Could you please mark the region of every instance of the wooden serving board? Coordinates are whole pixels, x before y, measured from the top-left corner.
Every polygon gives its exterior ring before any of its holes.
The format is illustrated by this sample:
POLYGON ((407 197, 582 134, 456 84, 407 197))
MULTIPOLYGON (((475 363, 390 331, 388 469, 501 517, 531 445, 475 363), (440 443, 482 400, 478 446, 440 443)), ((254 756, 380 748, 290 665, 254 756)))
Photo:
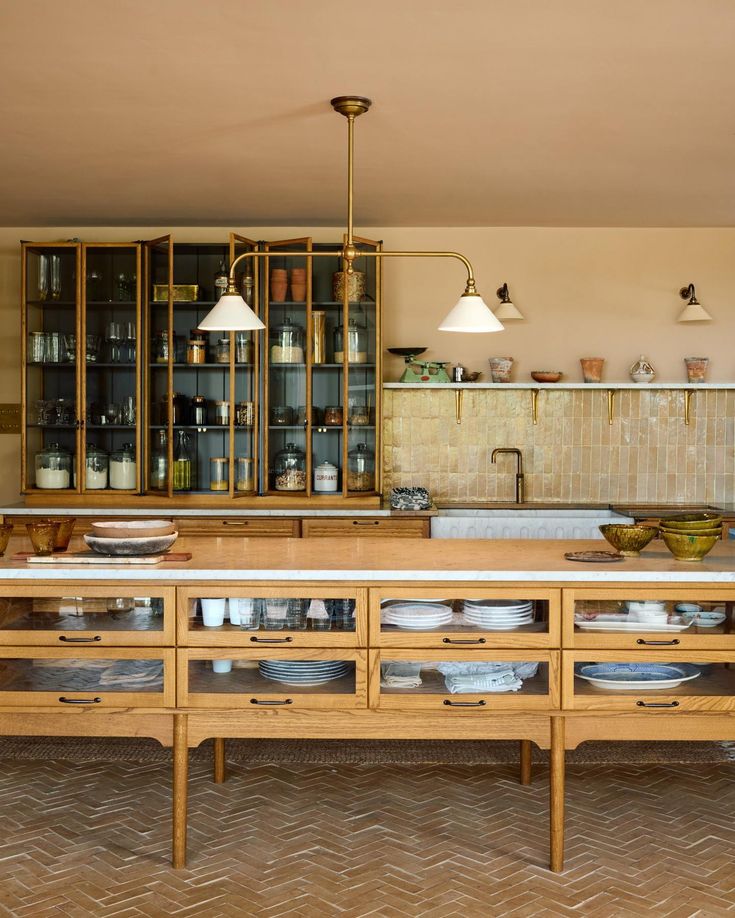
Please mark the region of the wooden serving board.
POLYGON ((89 551, 82 551, 44 556, 38 556, 29 552, 19 552, 12 556, 12 561, 25 561, 29 563, 38 563, 57 564, 62 563, 77 564, 118 565, 145 564, 150 565, 165 562, 181 562, 190 560, 192 556, 190 552, 166 553, 141 556, 108 556, 89 551))

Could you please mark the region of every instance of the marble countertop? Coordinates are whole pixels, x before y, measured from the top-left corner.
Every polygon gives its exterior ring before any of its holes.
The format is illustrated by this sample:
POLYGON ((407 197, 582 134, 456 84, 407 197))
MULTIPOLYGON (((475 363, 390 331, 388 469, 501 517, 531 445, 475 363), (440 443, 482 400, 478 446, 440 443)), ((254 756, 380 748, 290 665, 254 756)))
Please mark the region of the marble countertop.
POLYGON ((704 583, 735 583, 735 543, 721 541, 702 563, 677 562, 662 543, 648 546, 641 557, 610 564, 573 563, 563 557, 566 551, 601 550, 600 540, 410 540, 379 538, 246 539, 181 537, 176 544, 176 551, 190 551, 193 558, 188 562, 151 565, 118 565, 32 564, 7 560, 16 551, 29 549, 27 540, 14 537, 4 559, 0 559, 0 580, 48 582, 61 581, 152 581, 169 585, 194 581, 290 581, 417 582, 511 582, 616 584, 634 582, 671 584, 704 583))
POLYGON ((259 509, 246 507, 234 508, 208 508, 144 507, 138 508, 106 506, 89 507, 33 506, 18 503, 0 506, 0 516, 49 516, 58 517, 64 515, 79 517, 112 518, 213 518, 218 519, 250 517, 257 518, 308 518, 411 517, 426 518, 436 514, 436 508, 424 511, 403 511, 393 510, 386 503, 381 507, 369 509, 316 508, 294 509, 274 507, 259 509))

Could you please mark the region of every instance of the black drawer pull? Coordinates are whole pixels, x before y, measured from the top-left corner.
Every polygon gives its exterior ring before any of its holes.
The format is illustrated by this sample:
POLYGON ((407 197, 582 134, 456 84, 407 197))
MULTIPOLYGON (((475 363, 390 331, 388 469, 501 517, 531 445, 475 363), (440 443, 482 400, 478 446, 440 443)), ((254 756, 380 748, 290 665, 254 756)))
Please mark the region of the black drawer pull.
POLYGON ((74 643, 95 642, 99 642, 103 639, 101 636, 85 637, 70 637, 63 635, 59 636, 59 641, 63 642, 74 643))
POLYGON ((251 636, 250 639, 251 642, 264 643, 288 643, 293 641, 293 638, 291 636, 280 638, 263 638, 256 636, 251 636))
POLYGON ((678 701, 674 701, 666 703, 656 703, 640 701, 636 701, 636 705, 640 707, 657 708, 671 708, 679 706, 680 703, 678 701))
POLYGON ((380 524, 380 520, 353 520, 352 524, 356 526, 367 526, 378 525, 380 524))
POLYGON ((472 639, 452 639, 446 637, 442 639, 443 643, 450 644, 486 644, 486 638, 472 639))
POLYGON ((251 698, 249 703, 256 705, 273 705, 271 706, 289 705, 293 703, 292 699, 278 700, 260 700, 255 698, 251 698))
POLYGON ((461 702, 449 700, 444 700, 443 703, 445 706, 464 707, 476 707, 485 706, 486 704, 485 700, 481 700, 473 702, 461 702))
POLYGON ((80 704, 85 705, 101 703, 103 698, 97 697, 90 699, 70 699, 62 696, 58 698, 59 702, 67 704, 80 704))
POLYGON ((677 645, 681 642, 679 639, 665 640, 659 640, 661 641, 653 640, 637 639, 636 643, 639 645, 654 646, 666 646, 677 645))

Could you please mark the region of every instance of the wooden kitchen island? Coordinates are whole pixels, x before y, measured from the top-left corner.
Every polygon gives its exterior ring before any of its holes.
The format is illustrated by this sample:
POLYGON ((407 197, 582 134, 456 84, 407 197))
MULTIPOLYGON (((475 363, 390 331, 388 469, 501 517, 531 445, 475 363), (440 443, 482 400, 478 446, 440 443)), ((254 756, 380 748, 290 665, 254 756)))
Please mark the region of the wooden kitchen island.
POLYGON ((563 869, 564 751, 586 740, 735 740, 735 550, 724 541, 700 564, 679 563, 656 541, 639 558, 608 565, 573 564, 562 557, 566 551, 600 547, 600 542, 352 539, 241 539, 181 537, 175 549, 193 553, 191 561, 148 566, 33 564, 8 560, 23 544, 16 542, 0 562, 0 735, 150 736, 174 748, 174 867, 185 864, 188 749, 215 738, 215 780, 224 780, 225 738, 454 739, 515 739, 521 742, 521 781, 530 781, 530 743, 551 749, 551 870, 563 869), (575 676, 575 665, 593 662, 695 664, 698 676, 670 690, 602 690, 575 676), (662 599, 671 613, 682 602, 725 616, 714 628, 691 625, 679 631, 631 630, 628 622, 597 633, 583 624, 599 615, 624 615, 626 601, 662 599), (451 673, 469 674, 481 663, 496 663, 519 676, 513 691, 450 691, 451 673), (390 618, 415 600, 433 600, 452 614, 430 630, 399 628, 390 618), (210 616, 226 603, 242 620, 256 612, 258 623, 204 625, 202 599, 210 616), (316 676, 289 682, 281 671, 300 661, 315 661, 316 676), (490 629, 477 625, 476 607, 495 605, 498 622, 490 629), (502 607, 522 607, 523 624, 511 627, 505 624, 502 607))

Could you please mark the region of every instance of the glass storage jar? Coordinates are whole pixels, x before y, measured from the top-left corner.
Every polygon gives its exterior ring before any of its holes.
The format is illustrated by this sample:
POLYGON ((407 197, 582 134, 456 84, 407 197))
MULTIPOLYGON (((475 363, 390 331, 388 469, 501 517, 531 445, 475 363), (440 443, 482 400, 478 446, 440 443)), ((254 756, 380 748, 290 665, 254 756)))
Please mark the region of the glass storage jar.
POLYGON ((157 438, 151 454, 150 481, 150 488, 154 490, 166 490, 168 485, 168 464, 167 433, 164 429, 157 432, 157 438))
POLYGON ((219 426, 228 426, 230 422, 230 405, 229 401, 221 400, 216 400, 214 403, 214 423, 219 426))
POLYGON ((205 426, 207 423, 207 400, 201 395, 192 396, 191 403, 191 424, 197 426, 205 426))
POLYGON ((229 486, 229 460, 225 457, 212 457, 210 460, 210 491, 227 491, 229 486))
POLYGON ((71 453, 58 443, 51 443, 44 449, 38 452, 35 457, 35 482, 37 488, 46 489, 65 489, 70 487, 71 483, 72 457, 71 453))
POLYGON ((371 491, 375 489, 375 456, 365 443, 358 443, 356 447, 348 452, 348 481, 347 486, 349 491, 371 491))
POLYGON ((240 491, 254 491, 253 461, 252 457, 238 456, 236 460, 235 490, 240 491))
POLYGON ((137 466, 134 445, 128 443, 111 453, 109 465, 109 480, 110 488, 121 490, 134 490, 137 485, 137 466))
POLYGON ((88 443, 86 447, 85 466, 85 486, 86 490, 106 489, 108 486, 109 458, 107 452, 94 444, 88 443))
POLYGON ((206 344, 204 341, 197 339, 190 339, 188 342, 186 357, 186 363, 194 365, 198 365, 206 363, 206 344))
POLYGON ((347 359, 349 363, 367 363, 368 357, 367 331, 365 327, 358 325, 354 319, 349 319, 346 338, 345 342, 345 330, 342 323, 335 328, 333 339, 334 347, 334 361, 341 364, 344 359, 345 343, 347 346, 347 359))
POLYGON ((235 359, 236 363, 252 363, 254 356, 254 345, 250 333, 244 332, 237 332, 235 339, 235 359))
POLYGON ((304 333, 301 327, 292 323, 290 318, 286 317, 283 323, 274 328, 270 351, 271 363, 304 364, 304 333))
POLYGON ((281 491, 306 491, 306 457, 304 451, 293 443, 287 443, 284 449, 276 454, 274 464, 274 481, 275 489, 281 491))
POLYGON ((270 426, 288 426, 294 424, 294 414, 293 409, 289 406, 272 406, 270 410, 270 426))
POLYGON ((229 337, 223 337, 218 339, 215 348, 215 362, 219 364, 229 364, 230 358, 230 341, 229 337))
POLYGON ((343 422, 343 410, 341 406, 327 406, 324 410, 323 422, 324 426, 341 426, 343 422))

